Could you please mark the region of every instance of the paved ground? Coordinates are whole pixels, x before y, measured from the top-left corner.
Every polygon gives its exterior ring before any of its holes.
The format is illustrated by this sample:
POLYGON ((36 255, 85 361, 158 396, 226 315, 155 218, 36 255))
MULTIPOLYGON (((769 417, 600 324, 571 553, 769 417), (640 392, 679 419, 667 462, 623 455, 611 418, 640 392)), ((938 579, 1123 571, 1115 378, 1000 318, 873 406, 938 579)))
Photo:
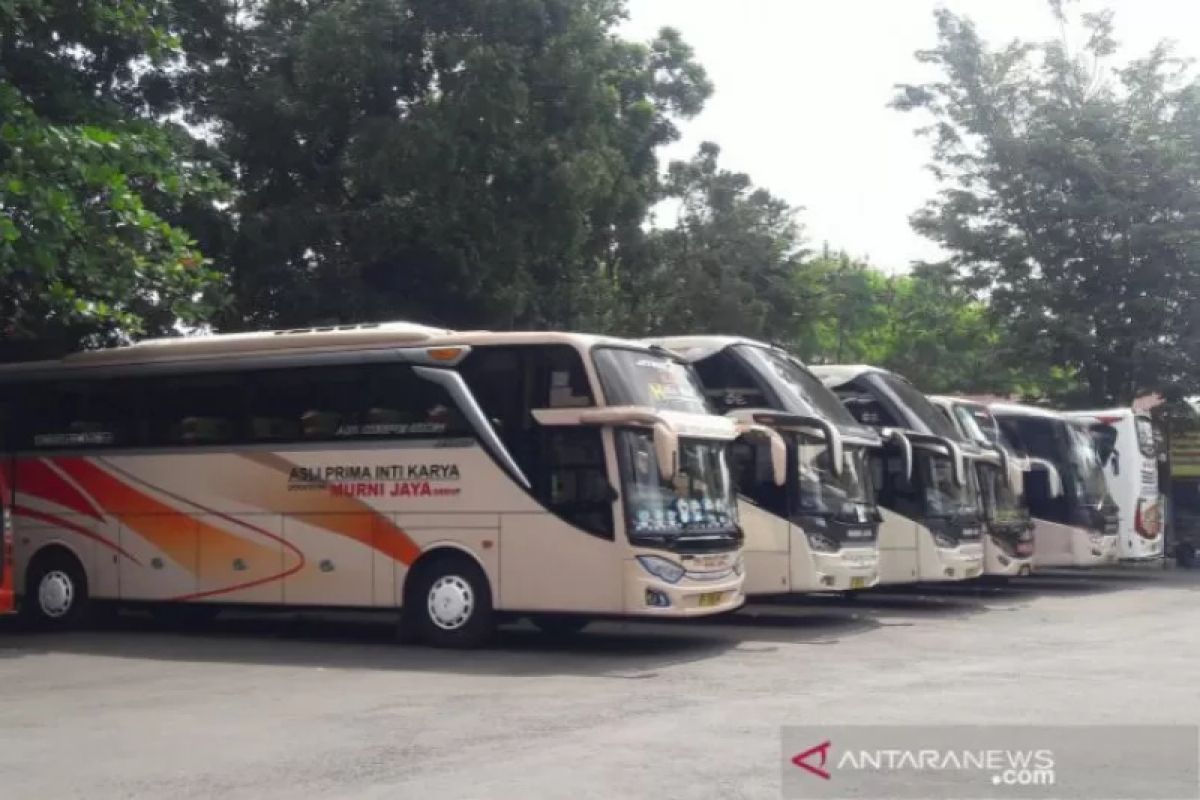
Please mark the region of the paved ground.
POLYGON ((0 625, 0 798, 344 798, 767 798, 779 797, 780 725, 882 722, 1197 722, 1200 718, 1200 575, 1138 570, 1034 578, 1002 589, 955 587, 933 594, 889 594, 851 600, 812 598, 752 607, 712 624, 600 624, 571 644, 557 644, 521 628, 504 632, 495 648, 468 654, 393 645, 387 623, 311 619, 225 620, 201 632, 164 631, 134 618, 107 630, 34 636, 0 625))

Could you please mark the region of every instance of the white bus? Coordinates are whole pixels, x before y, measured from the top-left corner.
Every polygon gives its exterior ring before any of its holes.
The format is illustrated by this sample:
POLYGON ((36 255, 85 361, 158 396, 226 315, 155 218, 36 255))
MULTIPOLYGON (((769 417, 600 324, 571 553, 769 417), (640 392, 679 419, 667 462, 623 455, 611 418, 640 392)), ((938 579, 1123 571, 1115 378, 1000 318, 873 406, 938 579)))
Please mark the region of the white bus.
POLYGON ((810 367, 839 397, 858 422, 878 428, 887 445, 871 459, 872 477, 882 518, 879 536, 881 584, 964 580, 981 576, 983 563, 982 531, 984 522, 977 471, 968 465, 974 460, 998 460, 994 452, 981 450, 962 440, 950 422, 908 381, 889 371, 865 365, 833 365, 810 367))
POLYGON ((402 609, 405 629, 438 646, 472 646, 484 641, 499 615, 528 616, 547 629, 570 633, 594 615, 687 616, 724 612, 743 604, 741 538, 726 452, 736 433, 733 421, 712 414, 690 368, 670 354, 628 341, 565 333, 456 333, 401 323, 155 341, 0 369, 0 419, 6 420, 7 451, 0 454, 14 487, 16 588, 24 614, 45 625, 77 620, 91 599, 152 604, 156 609, 208 611, 222 604, 402 609))
POLYGON ((987 525, 987 533, 983 538, 984 561, 983 570, 985 575, 1004 576, 1028 575, 1032 573, 1034 543, 1032 519, 1024 500, 1024 472, 1031 467, 1029 461, 1016 453, 1000 431, 994 418, 984 404, 953 396, 930 396, 930 400, 947 415, 963 437, 983 447, 994 448, 1002 457, 1000 464, 979 460, 976 465, 987 525))
POLYGON ((765 442, 743 437, 733 446, 732 468, 740 494, 739 513, 745 534, 746 588, 747 595, 793 592, 845 591, 872 587, 878 580, 877 510, 867 468, 867 453, 883 444, 874 430, 856 422, 827 387, 786 350, 748 339, 724 336, 663 337, 652 341, 679 354, 694 367, 713 405, 734 419, 768 426, 783 437, 787 448, 785 485, 778 485, 773 478, 770 454, 765 442))
POLYGON ((1066 412, 1067 417, 1083 421, 1091 432, 1106 476, 1109 491, 1119 508, 1118 559, 1134 561, 1162 559, 1164 552, 1164 518, 1159 488, 1158 453, 1153 424, 1147 415, 1134 412, 1130 407, 1105 410, 1066 412))
POLYGON ((1081 421, 1068 418, 1062 413, 1019 404, 997 403, 988 405, 1006 438, 1020 451, 1054 468, 1026 472, 1025 495, 1034 523, 1034 567, 1084 567, 1115 563, 1117 559, 1118 509, 1109 492, 1102 466, 1087 426, 1081 421))

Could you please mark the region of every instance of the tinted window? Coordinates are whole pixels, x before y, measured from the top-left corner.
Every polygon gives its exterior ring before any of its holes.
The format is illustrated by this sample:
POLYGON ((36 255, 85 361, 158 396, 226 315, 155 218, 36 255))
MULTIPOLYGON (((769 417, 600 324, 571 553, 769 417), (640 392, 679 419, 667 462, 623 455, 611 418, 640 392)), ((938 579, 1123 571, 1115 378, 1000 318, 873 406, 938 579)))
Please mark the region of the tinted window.
POLYGON ((21 432, 13 437, 15 445, 40 449, 51 448, 105 447, 137 445, 142 438, 145 424, 143 404, 147 383, 137 380, 107 380, 92 382, 35 383, 21 388, 19 392, 21 423, 14 429, 21 432))
POLYGON ((788 516, 787 487, 775 485, 769 447, 762 442, 748 441, 743 438, 734 442, 730 448, 730 467, 738 492, 754 503, 777 516, 784 517, 788 516))
POLYGON ((149 445, 196 445, 230 443, 242 438, 245 407, 245 376, 236 374, 195 374, 165 379, 151 384, 148 406, 148 417, 150 422, 149 445))
POLYGON ((539 454, 530 472, 535 496, 550 510, 563 519, 588 532, 607 538, 613 538, 613 491, 609 482, 601 433, 598 428, 561 427, 543 429, 539 454))
POLYGON ((247 431, 249 440, 258 442, 408 437, 457 436, 469 434, 469 429, 457 408, 441 387, 417 376, 408 365, 384 365, 306 368, 261 372, 249 378, 248 418, 247 431))
POLYGON ((836 395, 805 367, 781 351, 743 345, 738 351, 760 370, 775 380, 783 389, 779 394, 792 399, 791 408, 784 409, 795 413, 818 416, 840 425, 849 424, 852 420, 836 395))
POLYGON ((769 407, 770 404, 762 387, 754 375, 741 361, 728 351, 723 350, 692 364, 704 387, 704 392, 722 413, 741 408, 756 408, 769 407))

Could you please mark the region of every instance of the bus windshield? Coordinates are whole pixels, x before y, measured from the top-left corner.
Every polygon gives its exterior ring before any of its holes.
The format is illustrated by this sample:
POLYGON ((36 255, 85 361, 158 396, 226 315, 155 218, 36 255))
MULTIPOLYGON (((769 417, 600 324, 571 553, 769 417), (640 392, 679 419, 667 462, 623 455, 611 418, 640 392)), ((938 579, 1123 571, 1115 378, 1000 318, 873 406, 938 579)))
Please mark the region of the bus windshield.
POLYGON ((871 505, 873 493, 866 464, 866 456, 863 448, 849 447, 844 449, 844 462, 841 476, 835 475, 831 469, 829 450, 825 442, 800 434, 796 449, 798 460, 798 496, 797 506, 801 513, 814 513, 848 517, 856 521, 863 517, 859 507, 871 505))
POLYGON ((593 357, 607 400, 612 405, 648 406, 658 410, 702 414, 711 413, 701 385, 690 367, 675 359, 643 351, 610 347, 595 349, 593 357))
MULTIPOLYGON (((775 375, 800 402, 830 422, 841 426, 853 426, 857 423, 833 391, 826 387, 822 381, 791 358, 780 352, 750 345, 742 345, 737 348, 761 374, 775 375)), ((801 413, 810 413, 806 409, 801 413)))
POLYGON ((726 459, 726 445, 721 442, 682 438, 679 442, 679 468, 674 479, 665 481, 661 479, 651 432, 626 429, 618 432, 617 437, 621 479, 631 541, 651 539, 660 540, 695 534, 728 534, 736 532, 736 499, 726 459))
POLYGON ((1078 425, 1066 424, 1069 439, 1068 456, 1073 479, 1077 485, 1080 497, 1090 505, 1098 505, 1107 493, 1106 479, 1093 441, 1089 433, 1078 425))
POLYGON ((878 378, 903 406, 933 434, 956 441, 962 438, 952 422, 931 403, 928 398, 907 381, 891 373, 878 373, 878 378))
POLYGON ((916 450, 914 470, 919 470, 921 483, 925 491, 926 513, 932 517, 951 517, 979 515, 979 489, 976 471, 967 468, 963 485, 958 485, 954 480, 952 464, 948 457, 923 450, 916 450))

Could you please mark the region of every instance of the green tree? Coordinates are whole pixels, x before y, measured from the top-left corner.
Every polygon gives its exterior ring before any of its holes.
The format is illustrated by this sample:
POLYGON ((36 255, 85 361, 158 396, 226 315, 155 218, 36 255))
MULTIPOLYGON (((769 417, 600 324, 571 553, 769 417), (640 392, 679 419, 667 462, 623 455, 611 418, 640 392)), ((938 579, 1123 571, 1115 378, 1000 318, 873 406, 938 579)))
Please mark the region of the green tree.
POLYGON ((40 339, 65 347, 112 338, 168 331, 179 322, 202 322, 219 298, 217 279, 188 234, 170 220, 188 208, 210 204, 221 188, 195 156, 194 143, 181 127, 155 120, 155 110, 165 111, 166 65, 177 54, 158 22, 163 9, 158 3, 127 0, 81 0, 72 4, 39 0, 0 0, 0 286, 0 340, 10 344, 40 339))
MULTIPOLYGON (((939 81, 901 88, 894 105, 930 115, 934 170, 944 184, 939 196, 913 217, 915 228, 947 248, 958 271, 989 298, 992 309, 1013 332, 1013 345, 1024 362, 1056 366, 1062 376, 1077 376, 1090 403, 1126 402, 1149 390, 1195 391, 1197 380, 1195 304, 1200 297, 1200 149, 1195 146, 1200 124, 1200 86, 1162 44, 1144 58, 1115 69, 1107 66, 1115 50, 1111 13, 1083 14, 1080 20, 1085 42, 1074 52, 1064 40, 1045 43, 1014 42, 996 50, 986 46, 969 20, 944 10, 937 12, 938 46, 917 56, 942 72, 939 81)), ((1050 6, 1066 28, 1074 24, 1059 1, 1050 6)))
POLYGON ((653 231, 642 254, 646 266, 628 278, 623 288, 629 317, 624 324, 635 333, 728 333, 769 340, 788 340, 797 321, 798 301, 793 276, 802 256, 801 233, 792 207, 763 189, 755 187, 747 175, 722 169, 718 163, 719 147, 705 142, 693 159, 670 164, 663 194, 679 207, 675 226, 653 231))
POLYGON ((624 13, 622 0, 254 0, 221 3, 222 15, 190 13, 187 26, 197 39, 193 52, 210 80, 190 87, 199 119, 213 120, 218 141, 237 171, 236 234, 226 254, 237 304, 222 321, 227 327, 308 324, 319 321, 409 317, 455 326, 609 325, 625 266, 622 256, 642 239, 641 223, 658 189, 657 147, 678 137, 672 119, 697 113, 711 88, 687 45, 670 29, 646 45, 622 41, 614 32, 624 13))

